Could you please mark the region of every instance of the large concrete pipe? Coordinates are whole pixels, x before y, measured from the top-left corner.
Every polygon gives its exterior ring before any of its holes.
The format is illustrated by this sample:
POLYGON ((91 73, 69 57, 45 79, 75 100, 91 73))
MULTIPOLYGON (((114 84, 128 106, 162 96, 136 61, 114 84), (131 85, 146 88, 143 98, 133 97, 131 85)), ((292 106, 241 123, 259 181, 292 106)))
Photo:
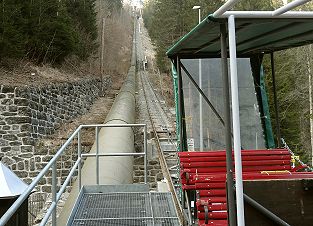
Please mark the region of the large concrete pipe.
MULTIPOLYGON (((127 78, 114 102, 112 107, 104 123, 109 124, 133 124, 135 121, 135 89, 136 63, 135 32, 134 33, 131 66, 128 72, 127 78)), ((107 157, 99 157, 99 184, 127 184, 132 183, 133 173, 133 157, 107 157)), ((134 152, 134 136, 132 128, 113 128, 107 127, 101 129, 99 133, 99 153, 129 153, 134 152)), ((72 185, 72 190, 67 200, 57 221, 57 225, 66 225, 68 218, 75 203, 79 192, 77 181, 72 185)), ((81 172, 82 178, 82 185, 96 185, 96 158, 90 156, 85 162, 81 172)), ((90 153, 96 153, 96 144, 95 142, 91 149, 90 153)), ((136 25, 133 30, 135 31, 136 25)))

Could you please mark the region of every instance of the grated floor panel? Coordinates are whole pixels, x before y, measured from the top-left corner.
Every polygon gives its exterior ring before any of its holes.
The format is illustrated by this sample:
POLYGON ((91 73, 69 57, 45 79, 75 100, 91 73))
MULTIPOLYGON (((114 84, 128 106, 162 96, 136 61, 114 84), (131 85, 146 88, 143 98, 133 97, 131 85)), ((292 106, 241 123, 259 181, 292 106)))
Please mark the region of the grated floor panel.
POLYGON ((81 225, 88 226, 109 225, 142 226, 140 225, 157 226, 175 226, 180 225, 177 216, 173 202, 172 197, 170 193, 148 192, 120 192, 116 193, 84 193, 79 201, 71 226, 81 225))
POLYGON ((172 197, 170 193, 151 193, 151 198, 153 209, 153 216, 157 218, 160 217, 177 217, 176 213, 175 208, 172 208, 172 197))
POLYGON ((149 219, 90 219, 86 220, 74 220, 72 226, 104 226, 102 225, 109 226, 114 226, 118 225, 123 226, 150 226, 154 225, 153 222, 153 220, 149 219))

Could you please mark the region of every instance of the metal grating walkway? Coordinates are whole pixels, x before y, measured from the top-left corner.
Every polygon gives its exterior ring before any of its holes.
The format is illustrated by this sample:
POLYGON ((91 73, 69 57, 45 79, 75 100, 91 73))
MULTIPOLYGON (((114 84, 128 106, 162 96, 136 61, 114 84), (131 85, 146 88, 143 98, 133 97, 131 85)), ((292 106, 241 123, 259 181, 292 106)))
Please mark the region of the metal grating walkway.
POLYGON ((170 193, 148 192, 149 191, 141 192, 136 192, 102 192, 82 193, 79 198, 76 204, 76 207, 73 211, 73 218, 71 219, 72 223, 67 225, 80 226, 116 225, 135 226, 145 225, 152 226, 176 226, 180 225, 173 202, 172 197, 170 193))

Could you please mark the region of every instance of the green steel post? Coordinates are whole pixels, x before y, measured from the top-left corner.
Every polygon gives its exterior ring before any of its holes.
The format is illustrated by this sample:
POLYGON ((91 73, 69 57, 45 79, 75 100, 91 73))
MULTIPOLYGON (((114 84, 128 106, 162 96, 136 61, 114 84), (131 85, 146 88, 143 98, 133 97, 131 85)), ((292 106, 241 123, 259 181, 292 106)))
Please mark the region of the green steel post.
POLYGON ((223 82, 224 104, 224 109, 225 113, 224 117, 225 127, 225 134, 226 154, 227 176, 227 196, 228 220, 230 226, 236 226, 236 206, 234 193, 233 186, 234 186, 233 175, 234 170, 233 170, 232 147, 231 117, 230 101, 229 86, 228 63, 227 54, 227 42, 226 25, 221 23, 220 28, 221 37, 220 35, 221 47, 221 62, 223 82))
POLYGON ((279 112, 279 108, 277 98, 276 88, 275 71, 274 55, 273 51, 270 55, 271 56, 271 60, 272 78, 273 87, 274 103, 275 111, 276 129, 277 145, 278 149, 281 145, 281 138, 280 127, 279 112))
POLYGON ((180 116, 179 111, 178 94, 178 86, 177 75, 177 71, 174 64, 172 62, 172 74, 173 80, 175 103, 176 121, 176 129, 177 143, 178 143, 177 148, 178 150, 176 151, 181 151, 180 148, 180 116))

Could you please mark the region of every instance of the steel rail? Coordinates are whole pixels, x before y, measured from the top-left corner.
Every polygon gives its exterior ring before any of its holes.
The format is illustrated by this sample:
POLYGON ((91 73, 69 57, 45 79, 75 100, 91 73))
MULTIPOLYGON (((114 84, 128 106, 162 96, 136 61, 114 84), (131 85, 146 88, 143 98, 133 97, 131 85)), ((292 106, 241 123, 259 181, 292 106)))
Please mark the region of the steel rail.
MULTIPOLYGON (((160 119, 161 123, 167 126, 167 128, 169 124, 170 126, 170 120, 169 120, 167 115, 165 111, 162 107, 161 104, 156 104, 156 102, 152 102, 155 108, 156 111, 157 109, 160 116, 161 116, 160 119), (160 111, 161 109, 161 113, 160 111)), ((145 75, 144 78, 142 76, 142 82, 144 79, 145 85, 146 83, 148 87, 149 86, 150 95, 151 95, 155 98, 156 98, 158 103, 160 103, 160 101, 157 96, 154 92, 151 84, 146 77, 145 75)))
POLYGON ((152 118, 151 108, 150 110, 146 94, 146 89, 142 81, 143 79, 142 72, 140 72, 141 83, 145 101, 147 108, 149 119, 150 120, 154 135, 157 147, 161 168, 163 173, 169 184, 169 188, 171 193, 172 193, 173 198, 176 208, 177 213, 179 217, 181 223, 184 224, 186 223, 186 218, 185 220, 184 214, 177 195, 175 189, 170 173, 168 167, 164 154, 161 148, 159 136, 156 129, 155 124, 152 118))
POLYGON ((306 3, 312 0, 296 0, 294 1, 293 1, 279 8, 274 11, 273 11, 272 15, 275 16, 281 15, 282 14, 297 7, 306 3))
MULTIPOLYGON (((68 139, 61 147, 57 152, 54 157, 50 160, 44 168, 37 176, 33 181, 0 219, 0 225, 4 226, 25 200, 30 194, 33 190, 38 184, 42 177, 48 173, 51 168, 52 170, 52 202, 39 225, 42 226, 46 224, 52 215, 52 225, 56 225, 56 208, 60 199, 66 188, 70 182, 73 178, 74 173, 78 170, 78 187, 81 188, 81 167, 82 157, 96 157, 97 159, 100 157, 115 156, 113 157, 122 156, 144 156, 145 161, 144 164, 145 171, 144 178, 144 182, 147 183, 147 167, 146 161, 147 157, 146 142, 146 124, 98 124, 94 125, 80 125, 72 134, 68 139), (97 153, 81 154, 81 139, 80 137, 82 128, 96 128, 96 130, 102 127, 111 127, 115 128, 120 127, 144 127, 144 152, 138 153, 97 153), (78 150, 77 148, 78 157, 71 169, 65 180, 58 191, 56 183, 57 179, 56 170, 56 162, 60 159, 61 155, 65 152, 67 147, 72 144, 76 136, 78 140, 78 150)), ((96 171, 97 179, 99 176, 99 164, 97 160, 96 165, 96 171)))
POLYGON ((77 167, 79 167, 79 165, 82 161, 83 160, 79 157, 73 166, 71 170, 63 184, 59 190, 56 195, 56 201, 58 202, 60 199, 67 186, 71 180, 73 175, 76 171, 77 167))
MULTIPOLYGON (((177 148, 177 144, 174 141, 173 136, 176 136, 176 134, 175 130, 171 131, 169 131, 167 128, 166 135, 167 133, 167 138, 163 138, 171 142, 171 144, 175 146, 175 148, 177 148), (170 133, 171 132, 171 135, 170 133)), ((164 114, 164 115, 166 118, 166 120, 170 125, 172 129, 175 129, 175 122, 174 124, 173 120, 169 119, 169 117, 166 111, 162 105, 163 104, 159 104, 160 108, 164 114)), ((158 101, 158 103, 161 103, 160 98, 159 100, 158 94, 154 92, 151 84, 150 80, 145 77, 147 76, 143 76, 146 78, 144 80, 148 85, 150 89, 149 90, 151 91, 158 101)), ((162 118, 162 120, 165 124, 164 119, 164 118, 162 118)), ((155 103, 154 105, 156 105, 155 103)), ((146 98, 146 95, 145 96, 146 98)))
MULTIPOLYGON (((169 121, 168 115, 164 108, 165 107, 161 105, 163 104, 160 104, 160 106, 164 114, 167 118, 167 120, 171 125, 171 126, 174 130, 175 126, 175 123, 170 120, 169 121)), ((150 88, 150 90, 153 90, 152 85, 149 79, 145 78, 147 79, 145 79, 150 88)), ((153 91, 155 98, 156 96, 156 98, 158 102, 158 103, 162 103, 161 102, 159 96, 154 92, 153 91)), ((174 131, 175 133, 175 130, 174 131)))
POLYGON ((237 18, 262 18, 282 18, 301 19, 312 19, 313 17, 313 12, 311 11, 289 11, 277 16, 273 16, 273 11, 226 11, 226 12, 219 16, 218 18, 227 18, 232 15, 233 15, 237 18))
POLYGON ((0 226, 4 226, 9 220, 21 205, 25 200, 32 192, 41 179, 49 170, 62 154, 78 133, 80 131, 81 127, 79 126, 75 131, 69 138, 61 147, 59 150, 49 162, 38 175, 27 188, 12 205, 7 211, 0 219, 0 226))
POLYGON ((222 15, 227 11, 231 9, 236 3, 240 1, 241 0, 229 0, 226 2, 218 9, 213 13, 213 16, 217 18, 218 17, 222 15))
MULTIPOLYGON (((180 201, 176 193, 175 188, 167 163, 166 158, 162 150, 161 145, 160 138, 155 125, 157 122, 153 119, 153 115, 151 108, 153 111, 160 110, 159 114, 163 115, 166 119, 165 120, 162 116, 161 121, 165 122, 166 120, 170 124, 173 129, 176 127, 174 122, 168 118, 168 115, 162 105, 160 100, 158 96, 155 92, 149 80, 146 76, 143 76, 143 71, 139 71, 140 76, 139 76, 143 93, 144 98, 147 109, 149 119, 152 128, 159 157, 160 165, 164 176, 168 182, 170 192, 171 192, 179 219, 182 224, 185 225, 187 221, 186 221, 180 201), (157 99, 157 102, 152 101, 148 101, 147 92, 151 95, 157 99), (158 102, 159 106, 157 107, 158 102)), ((172 136, 176 133, 169 134, 167 129, 167 138, 173 144, 173 138, 172 136)), ((175 145, 175 150, 177 150, 177 145, 175 145)), ((136 43, 140 45, 140 41, 136 43)), ((141 53, 136 54, 139 56, 141 53)), ((140 46, 136 49, 140 49, 140 46)))

